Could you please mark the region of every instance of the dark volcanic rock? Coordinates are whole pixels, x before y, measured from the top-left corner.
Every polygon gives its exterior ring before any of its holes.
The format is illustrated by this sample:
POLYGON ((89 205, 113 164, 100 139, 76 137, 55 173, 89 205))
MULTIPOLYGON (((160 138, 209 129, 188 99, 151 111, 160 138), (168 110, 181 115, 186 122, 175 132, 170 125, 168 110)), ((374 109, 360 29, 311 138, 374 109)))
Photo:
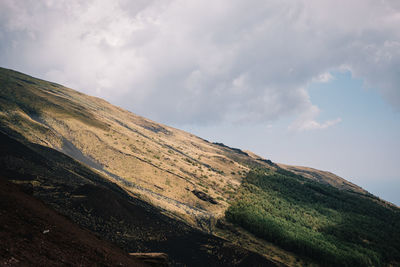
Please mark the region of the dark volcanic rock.
POLYGON ((198 190, 194 190, 192 191, 191 191, 195 196, 204 201, 208 202, 212 204, 218 204, 218 203, 215 199, 203 192, 198 190))
POLYGON ((130 256, 137 259, 142 261, 152 266, 165 267, 169 266, 168 261, 168 255, 164 253, 129 253, 130 256))

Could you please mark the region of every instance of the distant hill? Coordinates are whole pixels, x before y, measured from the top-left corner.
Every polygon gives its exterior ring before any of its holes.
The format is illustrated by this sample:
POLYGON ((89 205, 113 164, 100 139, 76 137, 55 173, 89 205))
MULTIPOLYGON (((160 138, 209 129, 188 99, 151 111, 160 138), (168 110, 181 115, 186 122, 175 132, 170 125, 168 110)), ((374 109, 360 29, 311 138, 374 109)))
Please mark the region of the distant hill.
POLYGON ((339 265, 384 265, 400 263, 400 212, 398 208, 370 194, 361 188, 331 173, 309 168, 277 164, 247 151, 229 147, 221 143, 213 143, 188 133, 144 118, 112 105, 101 99, 89 96, 57 84, 41 80, 10 70, 0 68, 0 124, 2 151, 0 161, 3 177, 31 190, 32 194, 83 227, 87 228, 128 251, 151 251, 168 253, 173 264, 203 265, 208 264, 244 265, 252 263, 256 265, 302 265, 306 264, 339 265))

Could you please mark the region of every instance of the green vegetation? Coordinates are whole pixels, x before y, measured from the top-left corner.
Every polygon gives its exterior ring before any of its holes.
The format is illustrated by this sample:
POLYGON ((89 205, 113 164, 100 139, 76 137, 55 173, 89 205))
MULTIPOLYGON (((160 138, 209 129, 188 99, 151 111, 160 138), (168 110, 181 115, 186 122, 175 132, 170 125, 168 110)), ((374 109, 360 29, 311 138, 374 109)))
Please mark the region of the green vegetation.
POLYGON ((248 173, 236 197, 226 212, 226 219, 239 225, 258 236, 279 245, 283 248, 313 259, 324 265, 341 266, 379 266, 400 262, 400 211, 397 207, 387 206, 371 195, 362 195, 347 191, 341 191, 333 187, 314 182, 285 170, 279 169, 275 171, 263 169, 257 169, 248 173))

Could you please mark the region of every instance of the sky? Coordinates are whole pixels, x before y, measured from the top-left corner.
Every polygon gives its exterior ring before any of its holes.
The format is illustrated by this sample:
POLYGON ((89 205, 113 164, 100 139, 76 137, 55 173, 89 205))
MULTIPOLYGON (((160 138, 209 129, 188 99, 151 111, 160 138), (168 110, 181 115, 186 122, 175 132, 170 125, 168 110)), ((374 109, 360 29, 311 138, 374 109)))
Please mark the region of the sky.
POLYGON ((325 0, 257 0, 241 1, 229 0, 209 1, 91 0, 85 1, 67 0, 27 1, 1 0, 0 5, 0 66, 20 71, 33 76, 59 83, 88 94, 104 98, 114 104, 156 121, 189 131, 209 140, 252 151, 276 162, 312 167, 333 172, 359 185, 382 198, 400 205, 400 156, 400 2, 396 0, 325 0))

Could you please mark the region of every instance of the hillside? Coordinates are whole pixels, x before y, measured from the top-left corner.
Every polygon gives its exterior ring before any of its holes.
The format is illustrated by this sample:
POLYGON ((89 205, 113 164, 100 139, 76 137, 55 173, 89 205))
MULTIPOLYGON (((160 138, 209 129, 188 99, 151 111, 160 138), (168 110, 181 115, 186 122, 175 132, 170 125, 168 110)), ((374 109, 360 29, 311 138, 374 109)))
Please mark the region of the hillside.
POLYGON ((228 147, 220 143, 212 143, 186 132, 154 122, 112 105, 101 99, 89 96, 57 84, 41 80, 10 70, 0 69, 0 115, 3 149, 1 163, 4 177, 17 183, 30 187, 34 195, 69 217, 78 224, 97 233, 127 250, 168 252, 176 263, 216 263, 217 258, 229 265, 254 261, 266 265, 279 263, 288 265, 353 263, 360 265, 383 265, 400 262, 399 209, 375 197, 359 187, 333 174, 309 168, 277 164, 246 151, 228 147), (358 253, 355 257, 345 254, 331 261, 325 259, 350 250, 358 253), (347 236, 364 219, 369 222, 352 236, 347 236), (188 259, 175 251, 187 248, 188 259), (322 244, 324 249, 312 250, 322 244), (388 244, 376 236, 385 237, 388 244), (305 213, 308 220, 301 221, 305 213), (286 235, 296 231, 300 234, 286 235), (314 195, 320 198, 306 198, 314 195), (355 211, 361 205, 362 209, 355 211))

